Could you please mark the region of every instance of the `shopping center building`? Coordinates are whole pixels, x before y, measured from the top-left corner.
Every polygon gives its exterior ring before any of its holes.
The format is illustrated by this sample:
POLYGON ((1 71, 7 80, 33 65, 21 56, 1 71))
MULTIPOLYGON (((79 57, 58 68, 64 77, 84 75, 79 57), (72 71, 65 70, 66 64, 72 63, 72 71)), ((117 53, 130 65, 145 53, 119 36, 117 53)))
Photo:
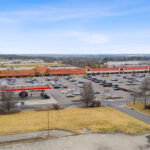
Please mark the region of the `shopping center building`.
POLYGON ((31 77, 48 76, 77 76, 82 75, 80 76, 91 75, 104 75, 121 74, 129 74, 146 73, 150 73, 150 65, 146 65, 148 66, 140 66, 128 67, 120 66, 113 68, 92 68, 88 67, 82 68, 77 67, 75 68, 65 68, 53 69, 46 66, 39 66, 34 68, 28 69, 8 69, 10 70, 6 69, 0 70, 0 78, 20 77, 31 77))

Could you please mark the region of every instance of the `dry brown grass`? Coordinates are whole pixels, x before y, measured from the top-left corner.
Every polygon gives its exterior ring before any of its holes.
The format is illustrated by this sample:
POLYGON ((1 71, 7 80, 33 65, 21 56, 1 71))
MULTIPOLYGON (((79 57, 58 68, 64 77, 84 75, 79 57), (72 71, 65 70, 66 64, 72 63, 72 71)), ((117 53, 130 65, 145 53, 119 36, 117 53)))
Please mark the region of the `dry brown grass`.
POLYGON ((127 105, 129 107, 141 112, 146 114, 150 115, 150 109, 144 109, 144 103, 142 102, 136 102, 135 104, 132 102, 128 102, 127 105))
MULTIPOLYGON (((50 129, 59 129, 66 130, 74 132, 78 134, 80 133, 80 129, 88 129, 93 131, 94 132, 122 132, 130 134, 137 134, 150 133, 150 126, 129 116, 111 108, 103 107, 99 108, 70 108, 59 110, 52 110, 49 112, 50 116, 50 129)), ((0 135, 8 134, 21 133, 34 131, 45 130, 47 129, 47 111, 23 111, 17 114, 7 115, 0 115, 0 135)))

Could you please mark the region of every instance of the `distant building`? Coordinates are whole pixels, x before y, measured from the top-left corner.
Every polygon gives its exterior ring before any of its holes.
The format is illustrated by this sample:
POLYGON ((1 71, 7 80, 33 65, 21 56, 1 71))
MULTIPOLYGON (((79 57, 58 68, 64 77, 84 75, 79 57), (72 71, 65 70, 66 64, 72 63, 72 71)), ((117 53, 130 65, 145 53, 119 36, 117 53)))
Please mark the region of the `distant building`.
POLYGON ((1 59, 0 62, 0 64, 8 65, 11 64, 29 64, 38 63, 39 64, 45 62, 43 60, 39 59, 11 59, 13 60, 5 59, 1 59))
POLYGON ((148 65, 150 62, 148 61, 109 61, 106 63, 104 64, 110 66, 108 67, 112 67, 125 66, 135 66, 144 65, 148 65))

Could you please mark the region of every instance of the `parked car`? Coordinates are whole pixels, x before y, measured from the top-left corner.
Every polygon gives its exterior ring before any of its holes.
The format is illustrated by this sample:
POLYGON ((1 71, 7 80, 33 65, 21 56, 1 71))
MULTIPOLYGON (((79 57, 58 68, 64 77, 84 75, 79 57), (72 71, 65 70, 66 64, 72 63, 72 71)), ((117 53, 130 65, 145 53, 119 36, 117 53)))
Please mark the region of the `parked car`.
POLYGON ((82 78, 87 79, 88 79, 88 76, 85 76, 82 78))
POLYGON ((67 85, 63 85, 62 88, 68 88, 68 86, 67 85))
POLYGON ((114 88, 118 88, 118 84, 114 84, 112 85, 114 88))
POLYGON ((99 83, 99 85, 104 85, 104 83, 99 83))
POLYGON ((80 88, 83 88, 84 84, 78 84, 79 89, 80 88))
POLYGON ((74 79, 69 79, 70 82, 76 82, 76 80, 74 79))
POLYGON ((98 80, 93 81, 96 83, 100 83, 102 81, 98 80))
POLYGON ((102 86, 105 87, 110 87, 111 85, 107 83, 106 83, 102 86))
POLYGON ((143 78, 141 77, 145 77, 145 74, 141 75, 137 75, 136 77, 143 78))
POLYGON ((130 80, 125 81, 128 83, 132 83, 132 81, 130 80))
POLYGON ((90 78, 89 76, 88 80, 92 80, 91 76, 90 78))
POLYGON ((123 78, 126 78, 126 76, 123 76, 123 78))
POLYGON ((45 93, 43 96, 43 99, 50 99, 50 95, 45 93))
POLYGON ((68 90, 64 90, 60 92, 63 94, 66 94, 70 92, 68 90))
POLYGON ((51 79, 50 78, 46 78, 46 81, 51 81, 51 79))
POLYGON ((100 94, 100 92, 95 90, 93 90, 93 93, 96 94, 100 94))
POLYGON ((72 79, 72 77, 65 77, 66 80, 72 79))
POLYGON ((112 78, 111 81, 118 81, 118 79, 116 78, 112 78))
POLYGON ((126 76, 126 79, 132 79, 132 77, 128 76, 126 76))
POLYGON ((53 88, 55 89, 59 89, 60 87, 61 86, 54 85, 53 88))
POLYGON ((114 88, 114 90, 120 90, 120 88, 114 88))
POLYGON ((79 91, 74 91, 74 93, 72 94, 76 95, 80 95, 82 93, 79 91))
POLYGON ((74 97, 75 96, 70 94, 65 96, 68 98, 74 97))
POLYGON ((8 85, 8 81, 7 80, 3 80, 1 83, 2 86, 7 86, 8 85))
POLYGON ((119 74, 115 76, 119 77, 122 75, 119 74))
POLYGON ((78 83, 80 83, 80 84, 85 82, 81 81, 83 80, 79 80, 78 83))
POLYGON ((142 80, 140 79, 136 79, 136 82, 142 82, 142 80))
POLYGON ((134 85, 132 83, 126 82, 128 83, 124 83, 127 85, 134 85))

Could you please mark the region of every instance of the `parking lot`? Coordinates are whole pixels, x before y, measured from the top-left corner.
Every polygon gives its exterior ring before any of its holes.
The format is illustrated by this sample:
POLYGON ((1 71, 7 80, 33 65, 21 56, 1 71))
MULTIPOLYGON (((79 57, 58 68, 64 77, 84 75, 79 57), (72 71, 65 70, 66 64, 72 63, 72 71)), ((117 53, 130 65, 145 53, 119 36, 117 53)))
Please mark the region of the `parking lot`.
MULTIPOLYGON (((131 100, 130 95, 130 93, 125 91, 121 90, 122 88, 130 90, 132 90, 138 87, 141 83, 145 76, 142 75, 135 75, 134 77, 135 81, 132 80, 133 76, 131 75, 112 75, 108 77, 102 77, 98 75, 90 77, 85 76, 85 77, 78 76, 70 77, 44 77, 24 78, 17 78, 6 81, 6 79, 0 79, 1 86, 7 84, 7 86, 16 86, 20 85, 24 86, 35 85, 48 85, 54 88, 46 91, 45 89, 45 93, 50 96, 53 97, 60 106, 65 107, 79 106, 83 105, 83 102, 79 101, 80 99, 80 95, 83 85, 84 82, 91 82, 93 87, 93 92, 95 93, 96 99, 107 105, 112 104, 110 103, 116 104, 121 106, 125 105, 126 102, 131 100)), ((39 91, 29 91, 28 94, 27 100, 39 99, 43 100, 43 99, 40 94, 42 93, 39 91)), ((20 97, 19 96, 19 92, 15 92, 16 96, 20 97)), ((148 73, 146 76, 149 76, 148 73)))

